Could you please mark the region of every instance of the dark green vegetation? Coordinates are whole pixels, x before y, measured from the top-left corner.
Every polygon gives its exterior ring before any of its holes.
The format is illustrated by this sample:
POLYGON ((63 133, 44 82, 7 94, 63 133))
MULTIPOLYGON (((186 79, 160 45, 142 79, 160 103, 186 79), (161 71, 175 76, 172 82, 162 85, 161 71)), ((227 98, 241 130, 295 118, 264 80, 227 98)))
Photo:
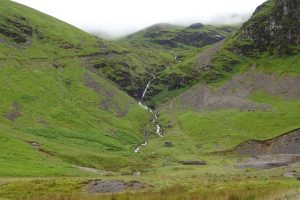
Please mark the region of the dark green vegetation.
POLYGON ((192 57, 198 54, 199 48, 219 42, 232 33, 237 30, 237 27, 231 26, 217 26, 198 24, 194 24, 188 27, 182 27, 166 24, 157 24, 121 39, 117 41, 118 47, 120 50, 119 54, 114 52, 108 56, 92 58, 91 62, 93 66, 107 77, 119 85, 119 87, 135 98, 141 98, 144 88, 154 75, 158 76, 154 84, 158 87, 152 87, 147 96, 147 100, 156 95, 164 96, 165 90, 172 90, 176 87, 178 80, 174 77, 160 77, 159 75, 166 69, 192 57))
POLYGON ((113 46, 117 51, 114 50, 106 55, 94 56, 87 59, 93 69, 96 70, 96 73, 101 74, 117 84, 121 89, 125 91, 131 96, 137 99, 141 98, 144 89, 148 81, 152 79, 153 75, 157 74, 167 67, 176 63, 174 59, 172 54, 162 50, 140 49, 139 48, 127 47, 123 45, 118 46, 115 45, 113 46))
MULTIPOLYGON (((191 70, 185 69, 191 74, 184 74, 172 69, 182 65, 186 66, 192 64, 194 59, 199 53, 201 49, 209 45, 215 44, 220 42, 235 32, 239 28, 236 26, 221 26, 205 25, 200 23, 196 23, 187 27, 177 26, 169 24, 157 24, 125 37, 117 41, 119 44, 142 49, 143 52, 153 51, 158 55, 160 59, 155 59, 160 63, 160 67, 152 64, 151 66, 143 76, 147 78, 142 82, 137 82, 138 84, 142 83, 144 87, 148 81, 152 79, 153 74, 157 76, 150 88, 146 99, 151 107, 156 107, 159 103, 175 96, 183 90, 182 88, 187 87, 199 81, 198 74, 191 70), (168 58, 169 61, 164 63, 160 62, 162 58, 168 58), (157 51, 161 53, 157 54, 157 51)), ((129 90, 133 89, 131 86, 129 90)))
POLYGON ((300 82, 299 21, 300 6, 297 0, 270 0, 258 8, 250 19, 235 33, 236 27, 204 26, 200 24, 183 27, 162 24, 151 27, 117 41, 108 42, 83 32, 69 25, 31 9, 6 0, 0 0, 0 138, 0 197, 15 199, 214 199, 230 200, 252 199, 299 199, 300 173, 299 163, 286 159, 290 156, 268 155, 240 155, 232 149, 246 140, 268 140, 300 127, 300 82), (147 185, 142 191, 128 191, 115 195, 88 194, 87 184, 95 178, 142 182, 147 185), (156 108, 162 129, 166 134, 164 138, 155 137, 155 127, 150 113, 139 106, 136 100, 141 98, 144 88, 154 75, 145 99, 146 104, 156 108), (132 150, 144 141, 143 132, 151 133, 148 145, 135 154, 132 150), (205 166, 183 166, 181 161, 205 161, 205 166), (269 164, 267 168, 259 168, 261 161, 269 164), (217 39, 217 34, 227 40, 217 39), (273 162, 281 165, 276 169, 273 162))

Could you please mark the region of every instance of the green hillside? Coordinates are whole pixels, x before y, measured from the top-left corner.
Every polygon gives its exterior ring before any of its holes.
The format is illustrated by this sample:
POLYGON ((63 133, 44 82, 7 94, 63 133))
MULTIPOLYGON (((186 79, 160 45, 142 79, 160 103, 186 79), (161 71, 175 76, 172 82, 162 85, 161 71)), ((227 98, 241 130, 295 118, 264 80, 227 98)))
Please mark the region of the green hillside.
POLYGON ((158 24, 116 41, 106 41, 35 10, 8 0, 0 0, 0 199, 63 199, 78 200, 82 199, 147 200, 167 199, 200 200, 297 200, 300 196, 300 149, 300 50, 299 36, 300 4, 297 0, 269 0, 257 8, 252 17, 239 28, 235 26, 215 26, 198 23, 185 27, 167 24, 158 24))
POLYGON ((57 175, 78 175, 83 174, 70 165, 75 165, 113 170, 134 165, 136 160, 132 150, 143 141, 143 129, 147 124, 150 117, 149 113, 140 107, 136 101, 120 90, 102 75, 94 72, 86 60, 95 55, 108 54, 107 48, 114 48, 100 40, 65 23, 31 9, 9 1, 1 0, 0 13, 1 32, 0 51, 0 77, 0 90, 1 98, 0 102, 1 140, 1 147, 0 168, 0 176, 34 176, 57 175))
MULTIPOLYGON (((184 27, 168 24, 158 24, 137 32, 115 41, 111 41, 114 43, 114 49, 108 55, 99 57, 97 56, 89 59, 92 66, 97 69, 97 71, 103 74, 108 78, 119 85, 119 87, 135 98, 140 99, 145 86, 147 85, 148 81, 152 79, 153 75, 158 76, 166 69, 186 60, 190 60, 190 58, 198 54, 199 50, 207 45, 214 44, 224 39, 237 30, 237 27, 233 26, 221 26, 203 25, 199 23, 188 27, 184 27)), ((151 87, 147 96, 148 102, 153 95, 164 95, 164 91, 167 83, 159 78, 155 82, 162 82, 162 85, 158 87, 151 87)))
MULTIPOLYGON (((134 86, 142 84, 144 87, 151 78, 154 73, 156 78, 150 87, 146 99, 149 106, 156 107, 162 102, 167 100, 175 96, 183 91, 183 89, 192 85, 191 82, 195 83, 199 82, 198 74, 191 70, 189 66, 193 65, 193 60, 198 56, 199 52, 205 50, 210 45, 218 44, 238 30, 238 26, 223 26, 205 25, 200 23, 196 23, 186 27, 169 24, 157 24, 127 36, 116 41, 120 45, 126 45, 141 52, 139 55, 144 57, 144 53, 150 52, 154 53, 155 57, 148 54, 144 60, 153 60, 145 75, 143 74, 144 78, 138 77, 138 79, 134 78, 130 80, 136 80, 134 86), (187 73, 180 72, 176 69, 182 66, 187 66, 186 69, 187 73)), ((121 87, 134 96, 141 96, 131 91, 134 87, 121 87)), ((144 63, 144 66, 149 66, 149 63, 144 63)), ((137 91, 138 87, 134 90, 137 91)), ((137 92, 141 94, 141 91, 137 92)))

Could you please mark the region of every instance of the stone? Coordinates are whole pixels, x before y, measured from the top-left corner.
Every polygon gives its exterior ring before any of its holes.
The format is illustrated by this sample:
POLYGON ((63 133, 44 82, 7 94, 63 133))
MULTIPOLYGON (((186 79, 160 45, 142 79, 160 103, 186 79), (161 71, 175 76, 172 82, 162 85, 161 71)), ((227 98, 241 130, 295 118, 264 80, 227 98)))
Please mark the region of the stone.
POLYGON ((169 121, 167 125, 167 128, 173 128, 173 126, 172 122, 169 121))
POLYGON ((296 177, 296 174, 291 172, 287 172, 283 174, 283 177, 289 178, 293 178, 296 177))
POLYGON ((141 172, 139 171, 134 171, 133 174, 133 176, 140 176, 141 174, 141 172))
POLYGON ((187 160, 185 161, 181 161, 179 162, 183 165, 207 165, 205 161, 197 161, 187 160))
POLYGON ((169 141, 166 141, 165 143, 165 147, 173 147, 173 143, 169 141))
POLYGON ((41 145, 39 142, 33 141, 29 141, 31 142, 28 142, 34 149, 39 150, 41 145))

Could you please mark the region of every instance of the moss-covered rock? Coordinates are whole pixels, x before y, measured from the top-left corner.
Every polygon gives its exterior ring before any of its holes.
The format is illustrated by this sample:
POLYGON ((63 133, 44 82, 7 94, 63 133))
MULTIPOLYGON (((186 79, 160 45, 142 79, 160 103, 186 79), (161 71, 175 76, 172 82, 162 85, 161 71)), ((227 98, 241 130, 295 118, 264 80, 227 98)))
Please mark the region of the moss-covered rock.
POLYGON ((238 54, 242 55, 253 56, 258 52, 269 51, 270 53, 291 54, 300 51, 300 2, 297 0, 270 0, 265 3, 257 8, 251 19, 246 22, 241 29, 237 34, 232 45, 231 50, 238 54))
POLYGON ((33 34, 33 29, 26 20, 27 19, 23 17, 19 17, 15 16, 16 17, 8 17, 3 21, 5 22, 0 22, 0 33, 7 37, 13 41, 19 44, 21 43, 25 43, 30 40, 30 36, 31 38, 33 34))

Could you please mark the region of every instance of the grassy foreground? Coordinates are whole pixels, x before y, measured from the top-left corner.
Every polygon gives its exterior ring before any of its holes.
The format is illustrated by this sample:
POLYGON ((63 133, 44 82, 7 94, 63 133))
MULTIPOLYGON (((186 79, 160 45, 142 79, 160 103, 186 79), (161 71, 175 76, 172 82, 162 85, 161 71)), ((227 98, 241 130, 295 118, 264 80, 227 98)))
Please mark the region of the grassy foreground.
MULTIPOLYGON (((299 194, 296 189, 300 187, 300 182, 295 179, 289 179, 281 177, 285 169, 264 170, 260 171, 244 169, 245 170, 239 170, 229 167, 225 168, 221 166, 207 167, 200 168, 194 167, 175 166, 173 167, 161 168, 156 171, 138 177, 126 176, 101 177, 87 178, 51 178, 43 179, 39 178, 23 179, 18 178, 14 179, 0 179, 0 197, 12 199, 70 199, 74 200, 89 199, 117 199, 121 200, 130 199, 177 199, 222 200, 240 200, 245 199, 250 200, 259 199, 257 200, 283 199, 290 196, 292 198, 294 193, 299 194), (86 193, 86 183, 90 180, 96 179, 110 179, 137 180, 149 184, 144 190, 138 191, 131 191, 115 194, 96 194, 86 193)), ((299 166, 292 166, 293 169, 299 170, 299 166)))

